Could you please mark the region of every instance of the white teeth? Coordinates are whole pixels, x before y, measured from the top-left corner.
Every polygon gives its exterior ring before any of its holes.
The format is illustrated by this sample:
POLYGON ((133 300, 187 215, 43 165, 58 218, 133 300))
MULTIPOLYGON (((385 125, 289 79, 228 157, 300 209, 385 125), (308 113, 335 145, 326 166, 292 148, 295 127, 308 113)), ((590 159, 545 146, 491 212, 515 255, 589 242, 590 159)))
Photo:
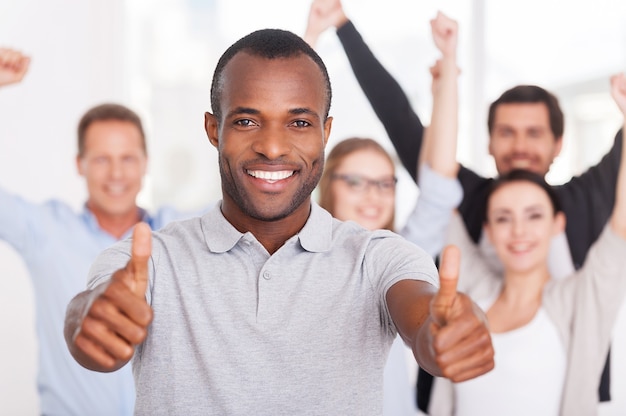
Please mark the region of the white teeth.
POLYGON ((113 194, 121 194, 125 191, 126 187, 122 185, 109 185, 108 187, 108 191, 113 194))
POLYGON ((530 244, 526 243, 519 243, 517 244, 513 244, 511 247, 512 250, 517 252, 521 251, 525 251, 529 249, 530 248, 530 244))
POLYGON ((271 182, 278 181, 289 177, 293 175, 295 171, 254 171, 248 170, 247 173, 251 176, 271 182))

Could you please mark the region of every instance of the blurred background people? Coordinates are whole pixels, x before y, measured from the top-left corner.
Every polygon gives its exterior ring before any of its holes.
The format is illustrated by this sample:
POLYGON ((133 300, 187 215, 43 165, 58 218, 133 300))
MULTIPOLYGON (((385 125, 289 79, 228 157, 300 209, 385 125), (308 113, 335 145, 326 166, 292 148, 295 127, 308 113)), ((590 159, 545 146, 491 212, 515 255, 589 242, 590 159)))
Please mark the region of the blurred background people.
MULTIPOLYGON (((305 38, 316 40, 327 27, 334 27, 359 84, 379 119, 384 126, 405 168, 418 180, 419 162, 425 128, 400 85, 376 58, 344 11, 340 0, 314 0, 305 38)), ((497 172, 503 174, 515 168, 526 168, 545 176, 563 147, 564 117, 557 98, 545 89, 532 85, 519 85, 506 91, 490 105, 488 118, 489 140, 489 153, 493 158, 497 172)), ((613 146, 601 161, 582 174, 556 187, 568 220, 566 229, 554 238, 550 261, 554 276, 563 276, 581 267, 591 245, 601 233, 610 214, 615 195, 615 186, 622 142, 622 130, 615 137, 613 146)), ((485 253, 489 253, 490 263, 495 270, 501 270, 501 265, 482 233, 482 222, 486 201, 485 194, 491 179, 461 165, 458 175, 465 196, 458 209, 473 241, 481 244, 485 253)), ((598 383, 601 401, 609 401, 611 397, 610 357, 607 357, 605 369, 598 383)), ((421 410, 427 411, 431 377, 422 371, 418 387, 418 402, 421 410)), ((456 41, 451 47, 456 54, 456 41)))
MULTIPOLYGON (((626 262, 623 255, 626 249, 626 165, 621 163, 617 180, 615 201, 612 213, 599 238, 592 246, 582 268, 567 277, 553 278, 548 261, 553 236, 563 233, 566 221, 558 194, 538 173, 527 170, 514 169, 500 176, 490 183, 487 197, 484 230, 503 266, 503 273, 493 271, 476 243, 472 241, 462 224, 450 228, 450 243, 458 245, 462 254, 459 288, 473 297, 486 312, 496 351, 496 366, 493 371, 472 381, 453 384, 441 379, 436 380, 429 413, 435 415, 515 415, 540 414, 585 415, 598 414, 599 398, 596 381, 602 373, 614 326, 626 293, 626 262)), ((626 121, 626 75, 620 74, 611 78, 612 94, 626 121)), ((621 147, 621 158, 623 162, 626 149, 621 147)))

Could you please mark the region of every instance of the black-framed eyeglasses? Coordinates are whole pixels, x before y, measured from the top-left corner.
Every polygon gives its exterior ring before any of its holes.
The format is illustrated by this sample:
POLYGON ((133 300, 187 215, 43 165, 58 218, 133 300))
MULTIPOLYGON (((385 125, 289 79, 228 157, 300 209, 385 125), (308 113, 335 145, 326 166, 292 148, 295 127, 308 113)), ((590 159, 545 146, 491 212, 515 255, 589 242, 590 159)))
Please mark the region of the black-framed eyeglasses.
POLYGON ((344 181, 350 190, 357 192, 362 192, 367 191, 371 185, 380 192, 383 193, 392 193, 395 189, 397 183, 397 179, 395 176, 378 180, 369 179, 357 174, 333 174, 330 179, 344 181))

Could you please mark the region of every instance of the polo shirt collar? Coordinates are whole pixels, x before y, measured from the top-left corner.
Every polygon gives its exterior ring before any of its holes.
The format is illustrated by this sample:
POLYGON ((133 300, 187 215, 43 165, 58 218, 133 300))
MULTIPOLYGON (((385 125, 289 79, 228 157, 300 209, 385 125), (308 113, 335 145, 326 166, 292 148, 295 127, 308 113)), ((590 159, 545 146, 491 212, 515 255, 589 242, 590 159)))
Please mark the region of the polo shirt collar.
POLYGON ((298 235, 301 246, 306 250, 312 252, 325 252, 331 249, 332 241, 332 234, 333 218, 328 212, 319 206, 316 202, 312 201, 311 206, 311 212, 309 218, 301 230, 298 235))
MULTIPOLYGON (((245 235, 237 230, 226 220, 221 211, 221 202, 216 207, 205 214, 201 219, 202 228, 206 243, 210 251, 217 253, 226 252, 232 249, 245 235)), ((309 218, 302 229, 298 234, 299 242, 303 249, 312 252, 324 252, 330 249, 332 241, 332 230, 333 220, 330 214, 316 203, 312 201, 311 206, 311 212, 309 218)))
POLYGON ((242 237, 244 234, 235 229, 226 219, 221 212, 221 200, 216 206, 201 217, 201 225, 205 240, 210 251, 214 253, 223 253, 232 249, 242 237))

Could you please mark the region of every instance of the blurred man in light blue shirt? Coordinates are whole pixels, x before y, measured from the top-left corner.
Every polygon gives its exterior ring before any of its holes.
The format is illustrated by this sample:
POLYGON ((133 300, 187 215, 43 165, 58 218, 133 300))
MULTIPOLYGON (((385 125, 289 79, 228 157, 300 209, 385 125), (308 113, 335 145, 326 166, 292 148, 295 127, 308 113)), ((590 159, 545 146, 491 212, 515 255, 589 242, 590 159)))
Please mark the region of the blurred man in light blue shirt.
MULTIPOLYGON (((171 208, 161 208, 153 216, 136 205, 136 197, 140 190, 147 165, 146 143, 140 119, 134 112, 123 106, 115 104, 103 104, 88 111, 82 118, 78 127, 78 154, 76 160, 78 171, 85 179, 89 195, 82 212, 76 213, 65 203, 55 200, 40 204, 33 204, 0 188, 0 238, 12 246, 23 258, 33 283, 36 309, 36 329, 39 346, 37 385, 40 399, 40 413, 46 415, 129 415, 133 413, 135 397, 134 384, 130 366, 111 374, 93 372, 82 367, 70 356, 63 336, 63 326, 66 306, 75 295, 85 289, 86 279, 91 263, 100 252, 113 243, 130 235, 133 227, 139 221, 147 222, 154 230, 173 220, 186 216, 171 208)), ((21 81, 28 69, 30 59, 16 50, 0 48, 0 87, 21 81)))

